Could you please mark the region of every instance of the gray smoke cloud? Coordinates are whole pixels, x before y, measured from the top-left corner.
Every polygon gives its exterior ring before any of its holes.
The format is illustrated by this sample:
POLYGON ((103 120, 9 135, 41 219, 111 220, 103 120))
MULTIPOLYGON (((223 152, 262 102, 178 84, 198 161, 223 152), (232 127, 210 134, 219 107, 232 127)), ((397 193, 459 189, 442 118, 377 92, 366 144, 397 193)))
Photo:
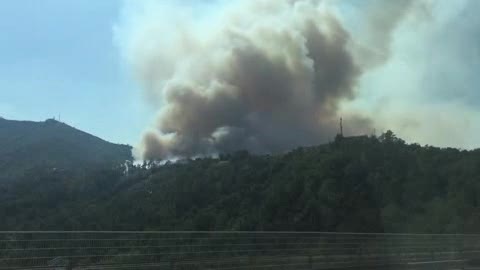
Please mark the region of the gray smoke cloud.
MULTIPOLYGON (((378 131, 390 129, 409 142, 447 147, 478 148, 480 144, 480 107, 478 86, 480 82, 477 75, 480 68, 479 38, 480 24, 476 11, 480 8, 480 2, 475 0, 443 1, 424 0, 412 2, 402 20, 396 22, 395 31, 390 34, 391 42, 389 48, 390 54, 384 65, 378 66, 364 74, 359 83, 357 96, 349 105, 349 109, 354 108, 369 117, 378 131)), ((354 40, 362 39, 362 33, 351 32, 354 40)), ((403 2, 401 1, 384 1, 388 2, 403 2)))
POLYGON ((391 54, 391 44, 395 30, 405 17, 413 11, 417 12, 422 10, 427 12, 428 8, 425 2, 421 1, 405 0, 396 1, 374 0, 363 2, 368 6, 365 8, 366 16, 362 22, 360 31, 362 36, 357 37, 364 45, 356 48, 356 55, 362 65, 369 67, 374 67, 383 64, 388 61, 391 54))
POLYGON ((338 120, 342 115, 346 120, 347 133, 351 135, 370 133, 373 129, 369 118, 357 112, 348 114, 342 111, 342 103, 355 99, 359 78, 370 68, 386 61, 390 54, 391 33, 410 8, 412 1, 379 1, 366 13, 367 23, 365 27, 366 39, 376 47, 357 46, 328 1, 301 0, 257 0, 219 6, 214 14, 207 9, 205 18, 197 18, 191 14, 176 14, 171 17, 167 28, 159 16, 168 14, 165 7, 158 8, 158 3, 150 2, 133 16, 129 22, 128 45, 124 48, 135 74, 148 93, 149 98, 159 111, 158 119, 154 128, 146 133, 139 149, 144 159, 156 159, 205 155, 244 149, 257 153, 281 152, 296 147, 316 144, 331 140, 338 131, 338 120))

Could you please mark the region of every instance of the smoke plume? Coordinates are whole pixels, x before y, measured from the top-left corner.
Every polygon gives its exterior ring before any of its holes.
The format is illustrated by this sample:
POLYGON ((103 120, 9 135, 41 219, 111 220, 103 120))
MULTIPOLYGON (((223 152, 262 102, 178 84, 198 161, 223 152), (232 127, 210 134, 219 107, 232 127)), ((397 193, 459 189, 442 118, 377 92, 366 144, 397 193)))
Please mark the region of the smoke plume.
POLYGON ((327 1, 305 0, 253 0, 232 4, 223 4, 214 11, 204 10, 205 15, 199 17, 188 12, 172 15, 167 21, 158 17, 168 16, 167 7, 158 8, 159 3, 150 2, 130 16, 128 41, 125 50, 136 76, 146 90, 151 103, 159 109, 157 124, 145 134, 140 148, 144 159, 152 159, 205 155, 242 149, 258 153, 280 152, 299 146, 312 145, 331 140, 338 131, 338 119, 343 116, 348 134, 352 135, 369 133, 373 130, 371 118, 358 112, 348 114, 342 108, 342 104, 356 99, 359 79, 368 70, 387 61, 389 56, 392 31, 408 12, 412 1, 379 1, 365 15, 368 19, 362 32, 369 46, 356 44, 337 12, 327 1))

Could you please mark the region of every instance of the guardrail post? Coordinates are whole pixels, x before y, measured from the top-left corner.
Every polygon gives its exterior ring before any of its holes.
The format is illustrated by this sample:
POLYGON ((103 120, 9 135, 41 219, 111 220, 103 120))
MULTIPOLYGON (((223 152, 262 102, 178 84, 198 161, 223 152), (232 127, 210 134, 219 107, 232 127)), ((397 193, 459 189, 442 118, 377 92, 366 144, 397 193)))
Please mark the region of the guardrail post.
POLYGON ((465 269, 465 264, 467 260, 465 253, 465 243, 466 239, 464 235, 461 240, 460 255, 461 260, 463 260, 461 264, 461 269, 465 269))
POLYGON ((72 261, 73 260, 67 257, 67 261, 66 270, 72 270, 74 266, 74 262, 72 261))
POLYGON ((357 259, 358 263, 362 263, 363 261, 363 248, 362 243, 360 243, 358 249, 358 255, 357 259))

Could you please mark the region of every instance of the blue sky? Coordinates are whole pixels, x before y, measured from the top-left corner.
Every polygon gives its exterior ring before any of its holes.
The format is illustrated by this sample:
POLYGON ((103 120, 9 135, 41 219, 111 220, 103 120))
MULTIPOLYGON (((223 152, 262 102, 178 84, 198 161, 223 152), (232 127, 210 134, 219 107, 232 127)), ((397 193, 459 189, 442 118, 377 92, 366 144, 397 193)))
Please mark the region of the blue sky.
POLYGON ((17 0, 15 1, 3 1, 0 14, 0 116, 9 119, 30 120, 41 121, 61 114, 61 119, 71 125, 111 141, 134 144, 140 139, 141 132, 151 120, 153 114, 145 104, 142 94, 131 77, 119 54, 119 50, 113 41, 113 27, 117 21, 123 1, 115 0, 92 1, 88 0, 17 0))

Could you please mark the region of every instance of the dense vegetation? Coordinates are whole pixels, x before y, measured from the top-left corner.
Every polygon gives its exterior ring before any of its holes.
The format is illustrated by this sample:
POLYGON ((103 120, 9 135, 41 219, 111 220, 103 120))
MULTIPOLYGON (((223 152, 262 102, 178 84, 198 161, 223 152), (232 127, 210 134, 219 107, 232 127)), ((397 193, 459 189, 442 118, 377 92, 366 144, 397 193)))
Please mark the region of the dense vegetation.
POLYGON ((337 137, 334 142, 316 147, 300 148, 282 155, 255 156, 243 151, 212 158, 201 158, 162 164, 151 162, 138 166, 97 166, 81 174, 68 170, 59 171, 44 167, 27 170, 12 186, 4 187, 0 194, 0 230, 58 229, 63 230, 282 230, 384 232, 480 232, 480 150, 468 151, 448 148, 444 149, 429 146, 409 145, 390 132, 378 137, 337 137))
POLYGON ((58 229, 63 230, 272 230, 396 232, 480 232, 480 150, 468 151, 448 148, 444 149, 429 146, 409 145, 390 132, 378 137, 337 137, 334 142, 316 147, 299 148, 286 154, 257 156, 242 151, 214 158, 201 158, 162 164, 151 162, 138 166, 93 165, 79 173, 73 169, 57 170, 43 166, 26 169, 13 185, 3 187, 0 196, 0 230, 58 229))
POLYGON ((61 122, 50 119, 43 122, 21 121, 6 120, 0 117, 0 185, 17 178, 22 175, 26 171, 39 167, 54 168, 61 170, 67 169, 72 170, 82 171, 93 166, 106 166, 132 159, 130 146, 113 144, 69 126, 61 122))

